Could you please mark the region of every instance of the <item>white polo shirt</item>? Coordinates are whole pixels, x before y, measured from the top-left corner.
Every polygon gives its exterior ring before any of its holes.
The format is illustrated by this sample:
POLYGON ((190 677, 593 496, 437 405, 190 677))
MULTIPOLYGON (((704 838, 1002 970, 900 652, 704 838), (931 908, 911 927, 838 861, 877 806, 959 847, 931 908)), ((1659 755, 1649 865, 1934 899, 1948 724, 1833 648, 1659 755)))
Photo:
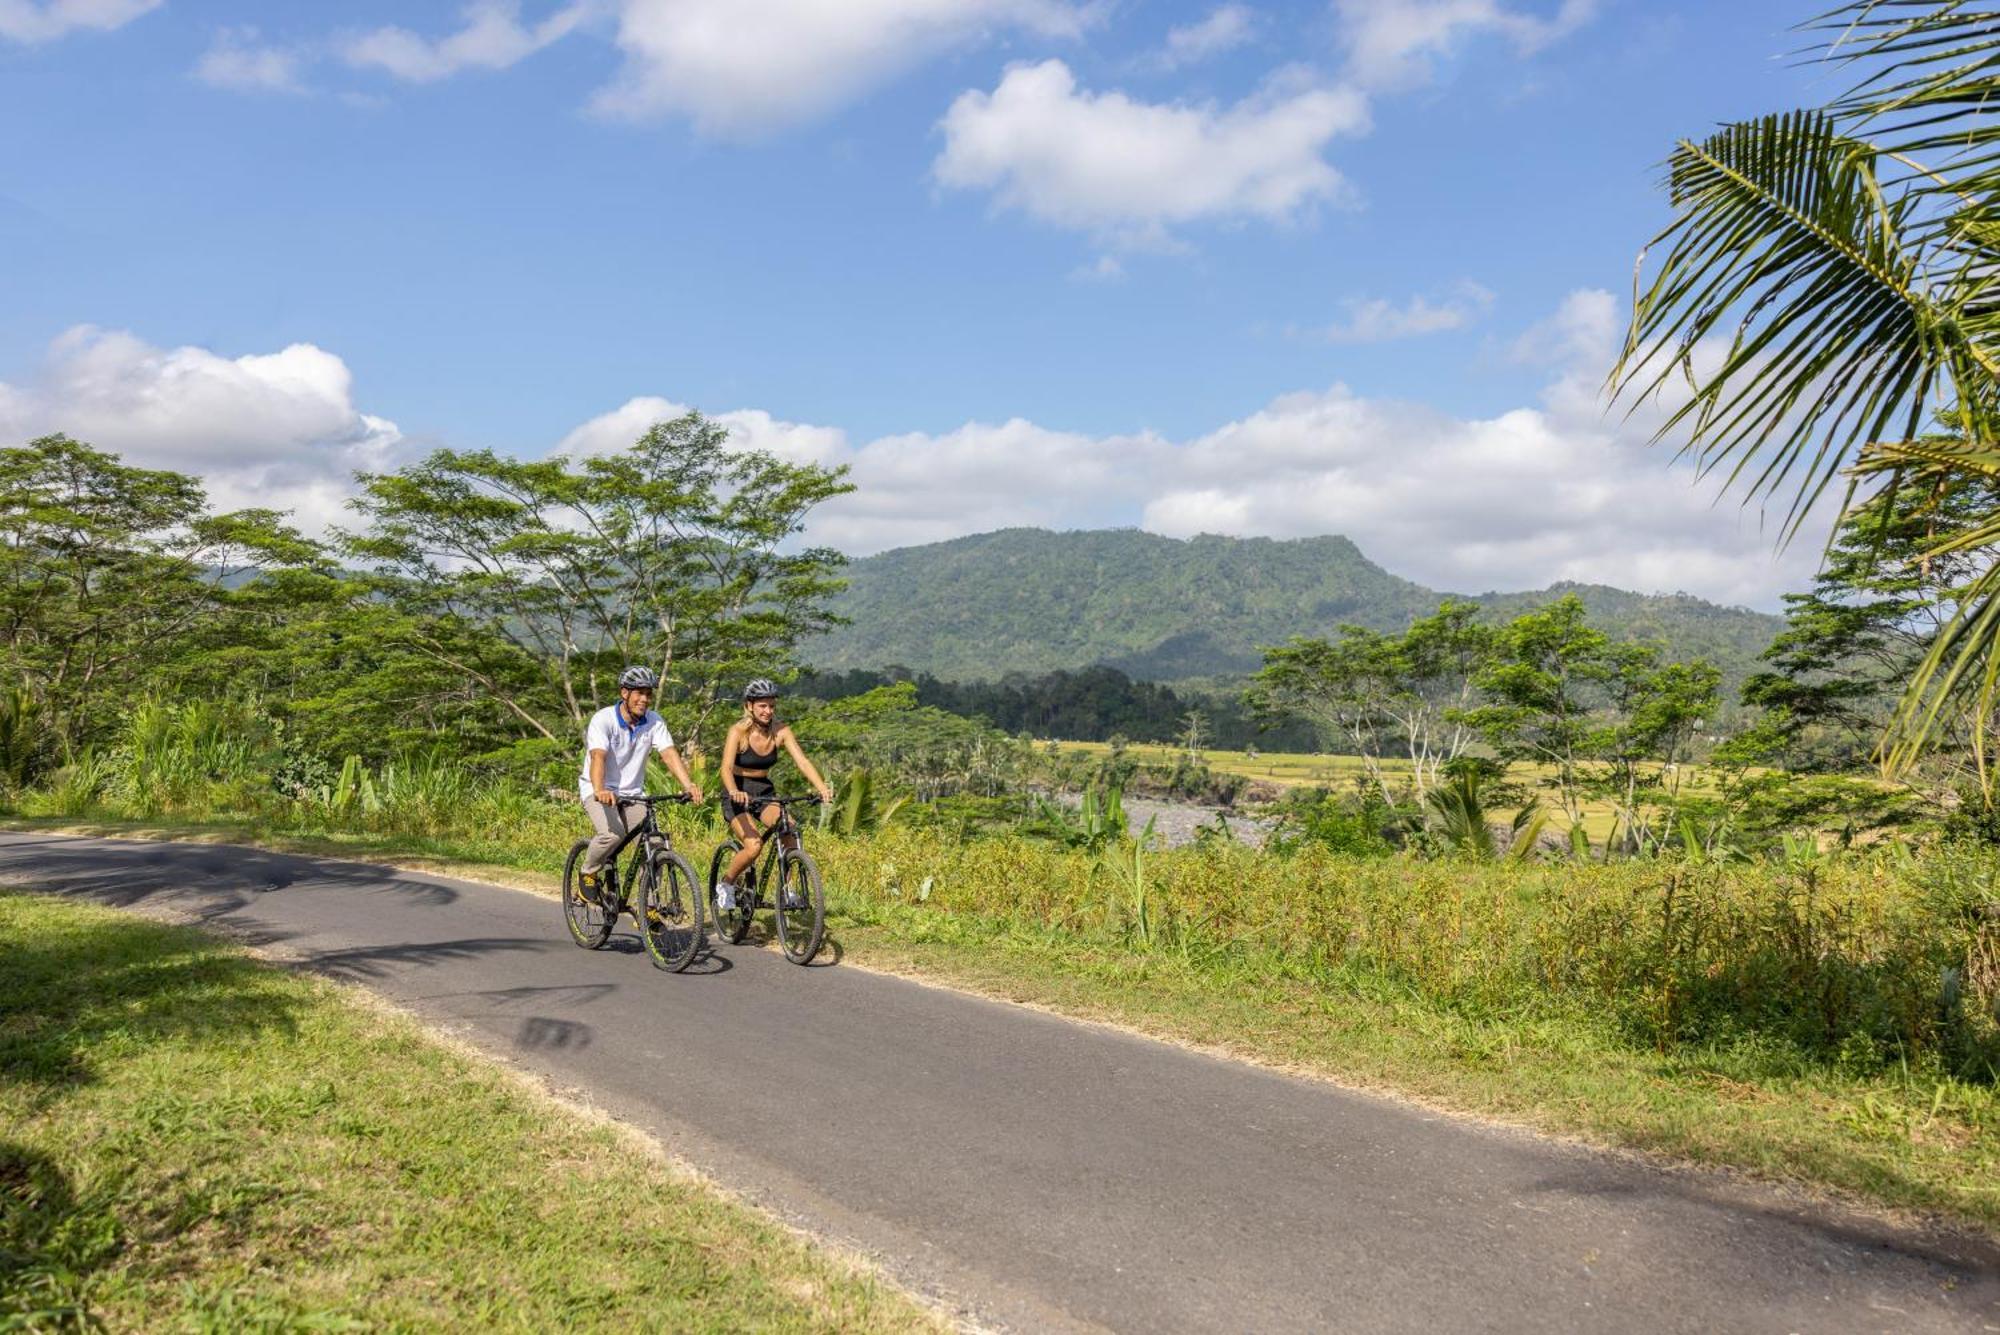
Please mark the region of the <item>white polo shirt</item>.
POLYGON ((650 751, 663 751, 675 744, 659 713, 649 710, 637 724, 628 723, 619 704, 599 710, 588 720, 582 770, 579 780, 580 795, 587 799, 593 797, 590 769, 590 752, 601 749, 605 751, 604 786, 620 797, 644 793, 646 761, 650 751))

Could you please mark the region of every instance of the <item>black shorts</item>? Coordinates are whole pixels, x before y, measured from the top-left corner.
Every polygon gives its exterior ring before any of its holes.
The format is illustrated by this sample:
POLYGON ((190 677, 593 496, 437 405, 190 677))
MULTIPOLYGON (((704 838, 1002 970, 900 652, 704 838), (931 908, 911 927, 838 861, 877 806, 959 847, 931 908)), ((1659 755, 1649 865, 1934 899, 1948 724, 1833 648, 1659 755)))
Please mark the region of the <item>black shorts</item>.
POLYGON ((744 814, 758 815, 767 801, 776 796, 776 787, 767 776, 740 775, 739 788, 751 801, 748 807, 739 806, 732 798, 726 789, 721 794, 721 806, 726 822, 732 821, 738 816, 744 814))

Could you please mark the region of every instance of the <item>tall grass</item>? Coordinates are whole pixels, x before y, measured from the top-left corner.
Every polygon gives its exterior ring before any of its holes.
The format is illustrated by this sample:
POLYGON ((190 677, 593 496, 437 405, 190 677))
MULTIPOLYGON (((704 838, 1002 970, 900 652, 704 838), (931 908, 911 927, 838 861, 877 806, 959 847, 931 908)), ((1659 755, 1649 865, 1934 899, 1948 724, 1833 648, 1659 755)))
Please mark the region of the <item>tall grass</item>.
MULTIPOLYGON (((950 930, 974 923, 1282 974, 1330 989, 1388 989, 1470 1015, 1565 1016, 1613 1026, 1625 1041, 1660 1050, 1720 1044, 1761 1044, 1805 1062, 1835 1062, 1856 1073, 1911 1062, 1990 1084, 2000 1070, 2000 856, 1945 846, 1920 856, 1896 849, 1822 856, 1802 847, 1774 862, 1721 864, 1669 859, 1586 865, 1349 857, 1312 845, 1285 857, 1224 842, 1143 853, 1129 838, 1095 849, 1013 836, 957 840, 899 821, 867 833, 810 832, 836 910, 950 930)), ((135 708, 124 746, 80 760, 18 804, 25 814, 248 820, 279 830, 451 843, 464 856, 547 869, 586 827, 576 802, 493 782, 436 751, 369 768, 354 758, 323 781, 280 794, 241 706, 202 702, 135 708)), ((720 835, 713 811, 668 810, 671 828, 697 861, 720 835)))
POLYGON ((1228 957, 1335 985, 1401 988, 1467 1013, 1584 1014, 1616 1026, 1631 1041, 1657 1048, 1751 1040, 1864 1069, 1927 1060, 1968 1078, 1992 1081, 2000 1070, 2000 861, 1989 853, 1943 848, 1920 858, 1895 850, 1749 864, 1649 862, 1519 865, 1411 859, 1349 858, 1308 848, 1287 859, 1227 844, 1097 859, 1026 841, 1000 838, 947 846, 913 831, 892 829, 873 840, 844 842, 821 853, 832 881, 851 901, 911 903, 909 886, 930 882, 922 911, 1032 925, 1134 948, 1228 957))

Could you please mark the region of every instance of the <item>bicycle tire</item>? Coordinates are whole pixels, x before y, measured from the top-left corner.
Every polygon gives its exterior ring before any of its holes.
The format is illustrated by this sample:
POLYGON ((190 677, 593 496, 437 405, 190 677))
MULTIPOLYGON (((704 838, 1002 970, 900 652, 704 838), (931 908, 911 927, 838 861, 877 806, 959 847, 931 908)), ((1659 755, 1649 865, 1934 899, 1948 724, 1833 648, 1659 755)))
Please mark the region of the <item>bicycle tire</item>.
MULTIPOLYGON (((751 912, 747 905, 740 902, 737 907, 727 912, 719 908, 714 909, 716 934, 731 945, 740 944, 747 934, 751 919, 751 912)), ((714 905, 714 891, 728 862, 742 848, 740 843, 732 837, 719 845, 713 854, 707 886, 708 904, 714 905)))
POLYGON ((807 965, 818 953, 824 938, 824 897, 822 880, 816 864, 802 849, 786 855, 778 864, 778 882, 773 900, 779 944, 786 958, 796 964, 807 965), (794 888, 795 882, 803 901, 800 907, 788 910, 785 906, 786 895, 794 888))
POLYGON ((639 917, 641 939, 655 966, 670 972, 682 972, 697 957, 702 941, 702 888, 691 867, 679 854, 668 851, 646 866, 640 882, 639 917))
MULTIPOLYGON (((616 913, 591 903, 582 896, 579 883, 580 863, 590 844, 590 839, 580 839, 572 846, 565 863, 562 884, 562 897, 566 924, 576 944, 584 949, 600 949, 608 940, 615 924, 616 913)), ((615 866, 600 878, 601 883, 610 882, 615 876, 615 866)))

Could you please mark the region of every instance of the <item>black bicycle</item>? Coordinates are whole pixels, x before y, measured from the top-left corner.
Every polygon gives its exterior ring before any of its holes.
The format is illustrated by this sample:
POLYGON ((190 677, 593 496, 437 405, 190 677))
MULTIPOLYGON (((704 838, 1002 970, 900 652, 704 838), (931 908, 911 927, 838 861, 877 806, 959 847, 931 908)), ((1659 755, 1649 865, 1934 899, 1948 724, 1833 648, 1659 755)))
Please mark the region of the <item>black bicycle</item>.
MULTIPOLYGON (((817 795, 752 800, 755 807, 779 806, 779 818, 768 830, 761 874, 756 866, 747 867, 737 888, 734 909, 715 908, 717 934, 733 945, 744 940, 754 914, 767 905, 774 910, 777 939, 786 958, 797 964, 808 964, 818 952, 824 939, 824 891, 819 869, 800 844, 800 828, 788 809, 794 804, 820 802, 817 795)), ((712 905, 715 888, 728 864, 743 845, 731 835, 714 852, 707 884, 712 905)))
POLYGON ((703 941, 701 889, 692 866, 672 847, 670 836, 655 822, 653 809, 657 804, 688 802, 684 794, 623 797, 619 803, 638 802, 647 805, 644 819, 631 828, 603 864, 595 894, 585 894, 579 870, 591 839, 578 839, 569 852, 563 874, 562 894, 566 923, 578 946, 597 950, 607 942, 621 913, 632 912, 642 941, 655 966, 674 972, 683 971, 694 959, 703 941), (619 856, 637 840, 640 847, 620 876, 619 856))

